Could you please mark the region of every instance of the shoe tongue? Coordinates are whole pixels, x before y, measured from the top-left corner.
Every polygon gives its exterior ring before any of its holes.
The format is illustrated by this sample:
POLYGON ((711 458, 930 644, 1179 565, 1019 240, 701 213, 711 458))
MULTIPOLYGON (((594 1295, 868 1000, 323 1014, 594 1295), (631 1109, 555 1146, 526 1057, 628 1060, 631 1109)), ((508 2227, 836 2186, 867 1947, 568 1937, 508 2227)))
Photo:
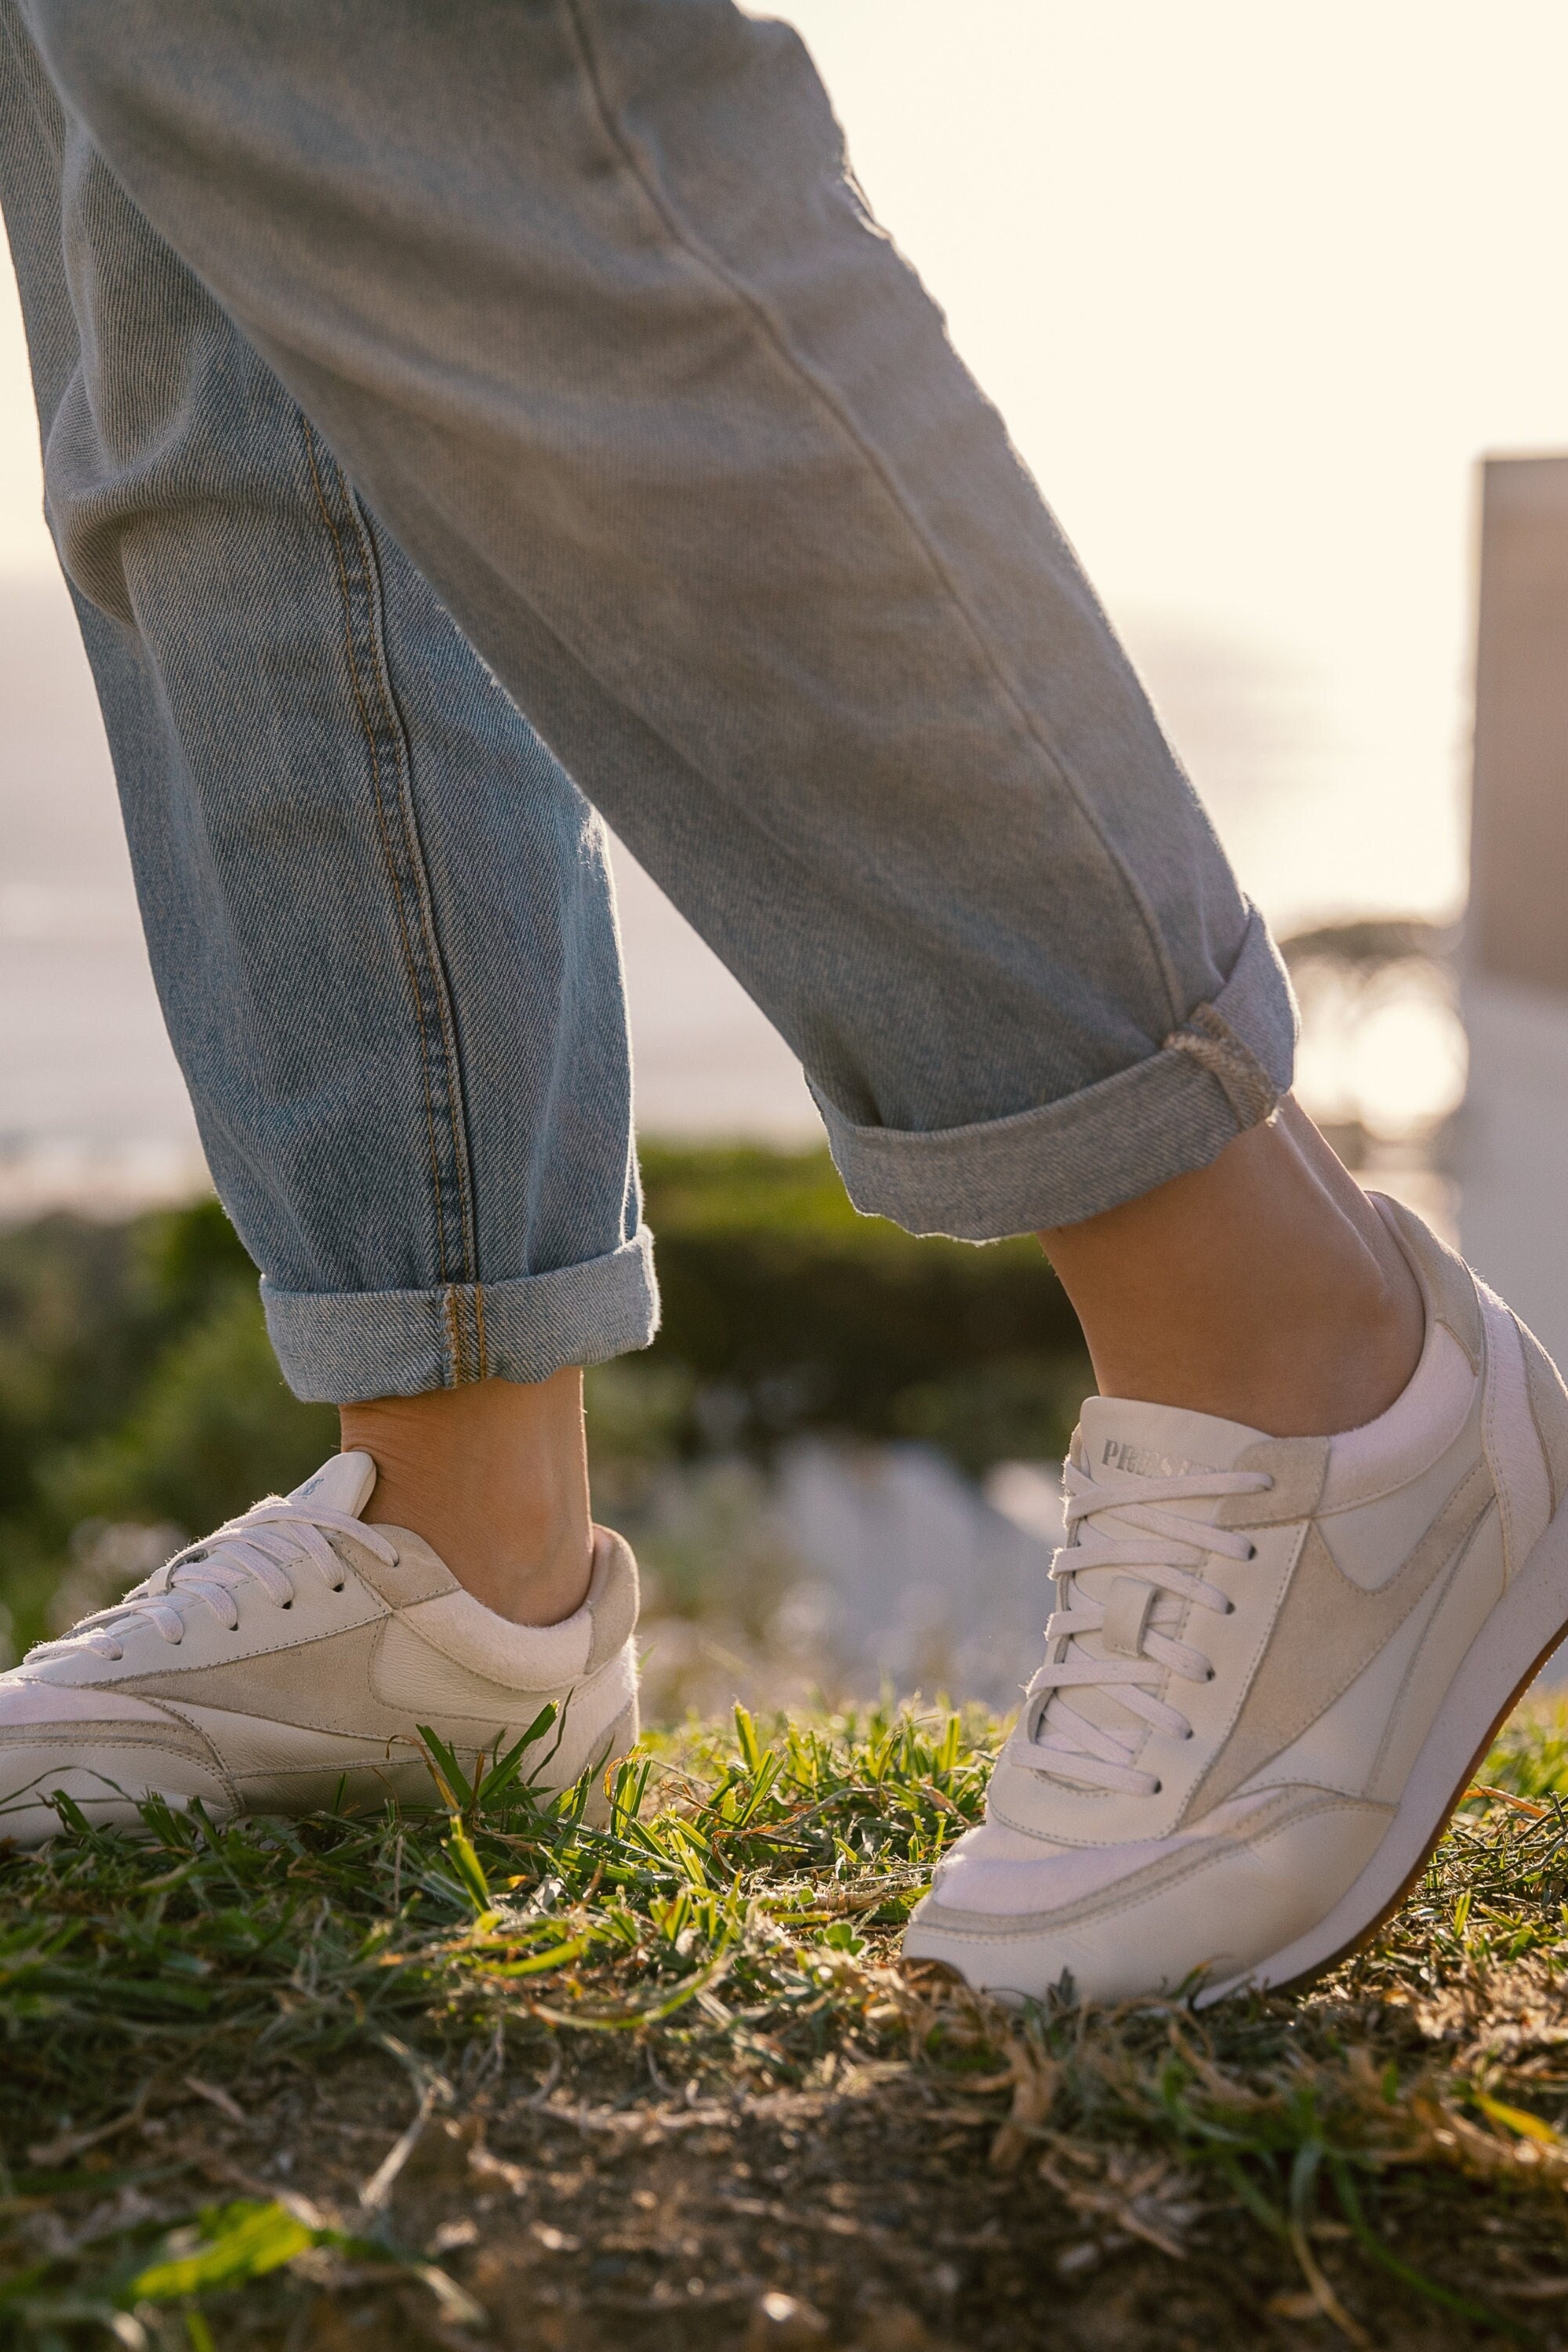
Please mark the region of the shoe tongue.
MULTIPOLYGON (((1083 1402, 1075 1452, 1091 1478, 1157 1481, 1234 1467, 1238 1458, 1264 1434, 1247 1426, 1194 1412, 1096 1395, 1083 1402)), ((1080 1715, 1124 1744, 1139 1728, 1110 1688, 1078 1686, 1052 1697, 1041 1719, 1070 1733, 1070 1714, 1080 1715)), ((1201 1496, 1158 1506, 1163 1512, 1205 1526, 1214 1525, 1223 1498, 1201 1496)), ((1089 1597, 1104 1603, 1118 1575, 1136 1572, 1108 1566, 1078 1571, 1078 1580, 1089 1597)), ((1160 1631, 1178 1632, 1183 1604, 1163 1595, 1155 1604, 1153 1622, 1160 1631)), ((1079 1638, 1079 1656, 1085 1660, 1104 1658, 1103 1644, 1097 1634, 1079 1638)))
MULTIPOLYGON (((1263 1433, 1243 1424, 1194 1412, 1133 1401, 1094 1396, 1085 1400, 1079 1419, 1083 1465, 1094 1478, 1122 1475, 1156 1481, 1204 1471, 1232 1469, 1246 1450, 1264 1441, 1263 1433)), ((1219 1507, 1217 1498, 1174 1507, 1208 1520, 1219 1507)))
POLYGON ((373 1458, 362 1450, 337 1454, 291 1492, 288 1499, 358 1517, 375 1486, 377 1473, 373 1458))

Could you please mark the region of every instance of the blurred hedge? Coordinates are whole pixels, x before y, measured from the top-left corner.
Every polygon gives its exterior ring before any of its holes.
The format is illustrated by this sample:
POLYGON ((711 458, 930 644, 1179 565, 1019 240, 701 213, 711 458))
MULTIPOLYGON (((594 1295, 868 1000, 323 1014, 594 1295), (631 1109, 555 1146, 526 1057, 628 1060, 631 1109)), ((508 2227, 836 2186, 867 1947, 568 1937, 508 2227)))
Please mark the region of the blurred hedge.
MULTIPOLYGON (((653 1349, 590 1377, 590 1423, 595 1451, 607 1468, 617 1454, 762 1450, 805 1428, 926 1439, 973 1471, 998 1458, 1058 1452, 1089 1376, 1077 1324, 1061 1290, 1031 1239, 978 1248, 912 1237, 852 1210, 826 1153, 650 1146, 643 1151, 647 1214, 656 1234, 664 1320, 653 1349)), ((211 1200, 110 1227, 58 1215, 0 1235, 0 1579, 25 1585, 85 1520, 167 1521, 194 1533, 300 1477, 336 1443, 335 1413, 289 1396, 267 1349, 252 1266, 220 1207, 211 1200)))

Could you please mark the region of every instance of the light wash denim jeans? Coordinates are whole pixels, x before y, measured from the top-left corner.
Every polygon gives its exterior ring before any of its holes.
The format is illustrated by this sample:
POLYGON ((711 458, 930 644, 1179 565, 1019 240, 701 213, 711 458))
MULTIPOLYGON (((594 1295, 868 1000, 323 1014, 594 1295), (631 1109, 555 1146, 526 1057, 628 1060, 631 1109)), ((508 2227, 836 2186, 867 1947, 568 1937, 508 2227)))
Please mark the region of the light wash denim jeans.
POLYGON ((864 207, 820 81, 793 31, 705 0, 0 0, 0 173, 38 388, 50 523, 76 596, 109 727, 155 973, 219 1192, 258 1265, 274 1343, 299 1393, 342 1401, 601 1360, 648 1339, 658 1303, 637 1195, 626 1023, 601 809, 801 1055, 852 1198, 912 1229, 979 1240, 1084 1218, 1209 1160, 1289 1084, 1295 1023, 1286 979, 1079 569, 919 282, 864 207))

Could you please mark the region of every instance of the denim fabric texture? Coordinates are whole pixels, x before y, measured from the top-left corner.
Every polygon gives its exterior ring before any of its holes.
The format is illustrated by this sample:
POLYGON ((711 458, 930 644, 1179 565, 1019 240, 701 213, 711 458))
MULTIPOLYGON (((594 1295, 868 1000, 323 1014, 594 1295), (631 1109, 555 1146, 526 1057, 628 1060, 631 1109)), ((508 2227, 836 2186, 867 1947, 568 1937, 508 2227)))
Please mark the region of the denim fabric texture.
POLYGON ((23 37, 0 73, 0 163, 44 429, 49 519, 72 586, 110 735, 154 972, 218 1191, 258 1265, 273 1342, 298 1393, 335 1400, 435 1388, 490 1372, 525 1380, 646 1344, 658 1319, 648 1234, 639 1225, 625 1008, 603 828, 272 374, 129 201, 29 57, 23 37))
POLYGON ((920 1230, 978 1239, 1085 1218, 1211 1159, 1289 1084, 1295 1018, 1285 976, 1081 572, 916 278, 865 209, 822 87, 795 34, 716 0, 1 0, 5 198, 44 416, 49 513, 103 693, 159 984, 222 1195, 261 1267, 274 1339, 297 1390, 344 1399, 598 1359, 647 1339, 654 1296, 637 1199, 618 955, 597 820, 601 810, 801 1055, 857 1204, 920 1230))

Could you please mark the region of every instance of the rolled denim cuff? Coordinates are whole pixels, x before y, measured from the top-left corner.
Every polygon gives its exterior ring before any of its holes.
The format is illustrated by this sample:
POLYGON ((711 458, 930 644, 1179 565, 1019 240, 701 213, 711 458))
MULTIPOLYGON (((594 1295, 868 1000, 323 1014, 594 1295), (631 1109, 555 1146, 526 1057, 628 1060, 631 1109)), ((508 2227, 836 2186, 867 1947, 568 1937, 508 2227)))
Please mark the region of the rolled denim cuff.
POLYGON ((1200 1005, 1148 1057, 1059 1101, 992 1120, 925 1133, 853 1124, 814 1086, 837 1165, 857 1208, 894 1220, 912 1233, 981 1242, 1082 1221, 1212 1161, 1239 1132, 1267 1118, 1291 1083, 1298 1018, 1289 982, 1262 918, 1254 909, 1231 975, 1211 1003, 1200 1005))
POLYGON ((649 1232, 645 1228, 610 1254, 559 1270, 489 1284, 454 1285, 405 1292, 281 1293, 263 1279, 261 1290, 268 1332, 288 1384, 300 1399, 340 1403, 450 1388, 489 1377, 536 1382, 570 1365, 593 1364, 648 1344, 658 1325, 658 1298, 649 1232))

